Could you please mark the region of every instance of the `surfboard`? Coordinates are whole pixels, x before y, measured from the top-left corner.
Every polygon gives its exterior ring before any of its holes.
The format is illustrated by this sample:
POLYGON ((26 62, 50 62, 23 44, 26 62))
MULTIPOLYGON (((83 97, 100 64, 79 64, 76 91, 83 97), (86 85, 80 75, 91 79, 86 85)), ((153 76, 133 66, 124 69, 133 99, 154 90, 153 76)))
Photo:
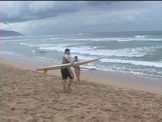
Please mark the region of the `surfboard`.
POLYGON ((80 69, 83 70, 96 70, 96 66, 83 65, 80 65, 80 69))
POLYGON ((99 58, 98 58, 86 61, 74 62, 73 66, 71 63, 64 64, 53 66, 45 67, 37 69, 36 70, 35 72, 40 71, 44 71, 44 74, 43 72, 42 77, 46 76, 48 70, 53 70, 62 69, 66 68, 73 67, 86 64, 97 61, 105 57, 101 57, 99 58))

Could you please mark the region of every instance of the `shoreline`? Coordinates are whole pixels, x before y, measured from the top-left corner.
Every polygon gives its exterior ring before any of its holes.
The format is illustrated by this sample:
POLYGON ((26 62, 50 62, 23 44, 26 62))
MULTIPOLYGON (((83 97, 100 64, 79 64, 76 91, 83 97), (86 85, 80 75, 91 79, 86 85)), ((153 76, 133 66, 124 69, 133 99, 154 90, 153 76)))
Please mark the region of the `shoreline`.
MULTIPOLYGON (((100 84, 108 85, 124 88, 139 90, 149 92, 157 93, 162 94, 162 84, 161 79, 149 79, 142 76, 137 76, 129 74, 116 73, 112 72, 100 71, 96 70, 98 71, 93 71, 92 75, 89 71, 81 71, 81 80, 85 80, 88 82, 94 82, 100 84)), ((34 71, 38 68, 49 65, 54 65, 52 63, 48 62, 32 60, 27 60, 24 58, 17 57, 5 55, 1 55, 1 63, 4 64, 16 67, 21 69, 34 71)), ((57 76, 61 78, 61 75, 60 70, 55 70, 51 71, 48 71, 47 75, 53 75, 57 76)), ((39 74, 41 73, 42 75, 42 72, 38 72, 39 74)))

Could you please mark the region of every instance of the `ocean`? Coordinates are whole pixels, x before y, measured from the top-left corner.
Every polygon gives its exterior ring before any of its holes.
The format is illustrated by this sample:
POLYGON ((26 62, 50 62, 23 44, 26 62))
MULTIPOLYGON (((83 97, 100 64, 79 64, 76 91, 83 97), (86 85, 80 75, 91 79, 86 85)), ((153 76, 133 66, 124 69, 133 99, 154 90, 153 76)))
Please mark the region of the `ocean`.
POLYGON ((105 71, 118 72, 128 74, 140 75, 149 76, 162 77, 162 31, 151 31, 149 32, 111 32, 89 33, 85 33, 62 35, 35 36, 11 37, 1 37, 1 54, 2 54, 29 59, 50 62, 55 65, 61 64, 62 57, 66 48, 69 48, 71 51, 71 55, 73 61, 74 57, 78 55, 79 61, 83 61, 101 57, 105 56, 105 58, 87 65, 96 65, 97 69, 105 71))

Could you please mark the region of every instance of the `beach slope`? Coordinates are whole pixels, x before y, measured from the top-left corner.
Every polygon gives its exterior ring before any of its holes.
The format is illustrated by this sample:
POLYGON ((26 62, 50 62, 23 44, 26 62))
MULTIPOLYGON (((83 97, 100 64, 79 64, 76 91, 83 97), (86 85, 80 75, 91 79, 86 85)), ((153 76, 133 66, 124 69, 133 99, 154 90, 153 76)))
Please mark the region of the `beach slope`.
POLYGON ((80 84, 73 85, 71 93, 64 93, 62 89, 62 81, 60 76, 48 74, 46 77, 40 77, 41 74, 39 73, 34 74, 34 70, 29 68, 21 68, 7 65, 2 62, 1 65, 1 121, 4 122, 162 122, 162 95, 154 93, 143 91, 131 89, 117 87, 110 85, 106 85, 93 82, 89 82, 82 80, 80 84))

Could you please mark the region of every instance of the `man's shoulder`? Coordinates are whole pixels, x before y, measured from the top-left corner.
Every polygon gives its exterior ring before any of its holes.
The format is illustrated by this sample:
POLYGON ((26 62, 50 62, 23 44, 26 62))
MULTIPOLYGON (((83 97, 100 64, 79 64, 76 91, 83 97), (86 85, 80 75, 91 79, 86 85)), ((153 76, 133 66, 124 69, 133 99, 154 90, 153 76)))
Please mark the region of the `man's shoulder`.
POLYGON ((70 56, 68 54, 64 54, 64 57, 67 58, 70 56))

